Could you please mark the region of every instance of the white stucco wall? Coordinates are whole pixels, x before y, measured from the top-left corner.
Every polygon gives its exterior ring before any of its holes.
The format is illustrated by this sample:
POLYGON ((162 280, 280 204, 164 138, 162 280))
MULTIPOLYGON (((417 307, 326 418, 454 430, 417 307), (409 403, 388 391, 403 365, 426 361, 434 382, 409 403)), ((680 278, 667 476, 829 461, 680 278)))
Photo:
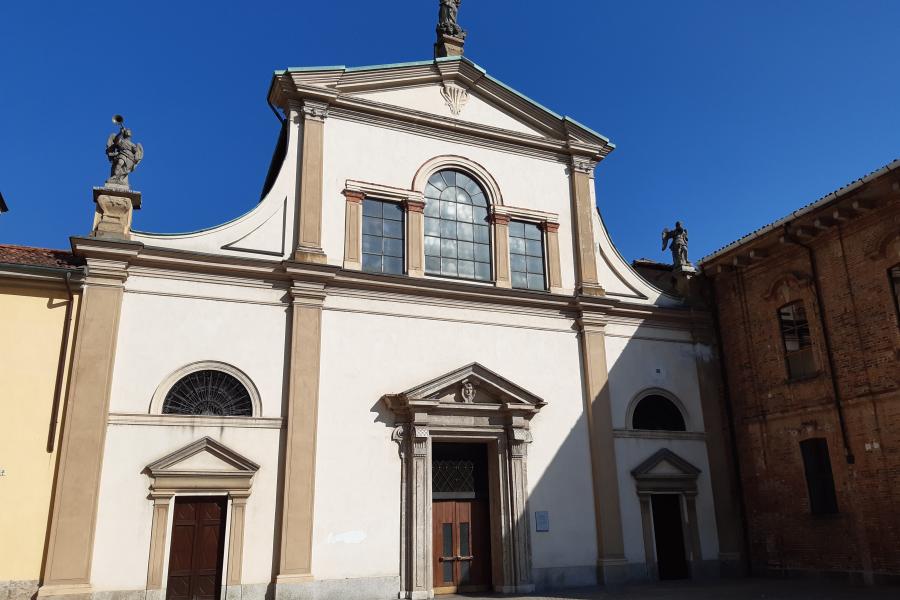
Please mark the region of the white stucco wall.
POLYGON ((155 390, 172 372, 196 361, 220 361, 240 369, 252 380, 260 393, 263 417, 280 417, 282 410, 286 345, 289 341, 286 327, 288 310, 282 301, 286 291, 262 285, 248 287, 160 278, 134 276, 127 280, 120 321, 110 404, 110 412, 147 413, 155 390))
POLYGON ((559 215, 559 240, 563 289, 571 292, 574 287, 574 269, 572 239, 570 186, 565 162, 532 157, 354 122, 330 116, 325 122, 323 208, 323 246, 330 264, 343 265, 345 214, 345 199, 341 193, 350 179, 410 189, 415 175, 424 163, 437 156, 458 155, 476 162, 486 169, 497 182, 505 205, 551 212, 559 215))
MULTIPOLYGON (((148 498, 150 479, 142 472, 148 464, 205 436, 213 438, 259 465, 247 503, 242 577, 244 583, 267 583, 271 580, 273 554, 279 439, 280 429, 112 424, 108 427, 101 482, 92 571, 92 583, 96 590, 113 590, 144 589, 147 578, 153 508, 153 501, 148 498)), ((166 545, 166 566, 168 564, 169 536, 166 545)))
POLYGON ((531 510, 551 511, 551 533, 533 534, 534 567, 593 565, 596 559, 588 447, 579 372, 577 340, 568 320, 548 316, 541 320, 520 315, 420 305, 411 311, 419 318, 390 315, 399 310, 393 303, 329 296, 323 318, 322 365, 320 394, 313 560, 316 577, 396 575, 399 569, 400 461, 396 444, 390 441, 392 419, 379 403, 381 395, 400 392, 471 362, 479 362, 549 402, 532 421, 533 443, 529 446, 528 471, 531 510), (538 321, 546 330, 525 323, 538 321), (471 321, 490 321, 492 325, 471 321))

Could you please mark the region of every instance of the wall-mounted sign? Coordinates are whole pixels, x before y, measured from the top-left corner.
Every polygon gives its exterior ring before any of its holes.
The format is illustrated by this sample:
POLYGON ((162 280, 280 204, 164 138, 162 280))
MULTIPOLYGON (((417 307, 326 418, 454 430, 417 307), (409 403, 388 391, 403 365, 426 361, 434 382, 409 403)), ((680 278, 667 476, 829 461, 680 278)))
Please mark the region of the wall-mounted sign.
POLYGON ((550 532, 549 511, 535 511, 535 524, 537 532, 550 532))

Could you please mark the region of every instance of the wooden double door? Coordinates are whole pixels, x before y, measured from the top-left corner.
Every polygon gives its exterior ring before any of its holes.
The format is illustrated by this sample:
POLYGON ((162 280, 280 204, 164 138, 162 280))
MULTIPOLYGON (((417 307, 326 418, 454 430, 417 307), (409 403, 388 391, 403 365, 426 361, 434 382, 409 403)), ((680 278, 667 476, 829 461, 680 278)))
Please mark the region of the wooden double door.
POLYGON ((489 508, 486 499, 472 499, 470 500, 434 500, 432 517, 433 527, 433 580, 435 593, 440 594, 471 591, 482 591, 490 588, 491 579, 489 508))
POLYGON ((226 497, 188 497, 175 499, 166 596, 168 600, 219 600, 221 596, 226 506, 226 497))

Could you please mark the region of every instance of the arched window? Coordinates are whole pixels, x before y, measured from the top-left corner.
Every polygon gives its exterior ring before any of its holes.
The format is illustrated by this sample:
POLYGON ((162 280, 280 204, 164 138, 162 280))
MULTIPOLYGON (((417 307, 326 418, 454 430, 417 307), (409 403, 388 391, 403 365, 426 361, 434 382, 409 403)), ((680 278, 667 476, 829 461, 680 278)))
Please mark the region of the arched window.
POLYGON ((210 369, 192 371, 180 379, 170 388, 165 397, 162 410, 163 414, 214 416, 244 416, 248 417, 253 415, 253 402, 247 388, 235 377, 222 371, 210 369))
POLYGON ((686 424, 680 409, 669 399, 659 394, 652 394, 644 397, 638 402, 633 411, 632 424, 633 429, 644 430, 686 431, 686 424))
POLYGON ((488 199, 482 187, 468 175, 458 170, 443 170, 435 173, 429 178, 425 190, 425 250, 427 274, 485 281, 491 281, 490 229, 488 219, 488 199))

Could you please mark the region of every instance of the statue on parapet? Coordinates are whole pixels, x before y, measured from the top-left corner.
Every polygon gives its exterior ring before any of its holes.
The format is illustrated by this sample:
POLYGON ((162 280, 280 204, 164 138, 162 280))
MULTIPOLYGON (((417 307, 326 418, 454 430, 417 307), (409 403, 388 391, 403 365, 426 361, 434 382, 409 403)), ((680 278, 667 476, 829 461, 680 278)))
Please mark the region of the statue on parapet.
POLYGON ((439 17, 437 29, 438 34, 446 35, 462 39, 466 37, 466 31, 461 28, 458 23, 458 13, 461 0, 440 0, 439 17))
POLYGON ((106 147, 106 154, 111 165, 111 173, 105 184, 116 186, 124 186, 127 190, 129 187, 128 176, 143 159, 143 148, 141 144, 132 142, 132 132, 124 126, 124 118, 120 115, 114 115, 113 120, 120 128, 117 133, 110 134, 106 147))
POLYGON ((674 230, 664 229, 662 233, 662 251, 666 251, 668 245, 672 254, 674 268, 678 270, 689 269, 694 269, 688 258, 688 231, 683 226, 681 222, 677 220, 674 230))

